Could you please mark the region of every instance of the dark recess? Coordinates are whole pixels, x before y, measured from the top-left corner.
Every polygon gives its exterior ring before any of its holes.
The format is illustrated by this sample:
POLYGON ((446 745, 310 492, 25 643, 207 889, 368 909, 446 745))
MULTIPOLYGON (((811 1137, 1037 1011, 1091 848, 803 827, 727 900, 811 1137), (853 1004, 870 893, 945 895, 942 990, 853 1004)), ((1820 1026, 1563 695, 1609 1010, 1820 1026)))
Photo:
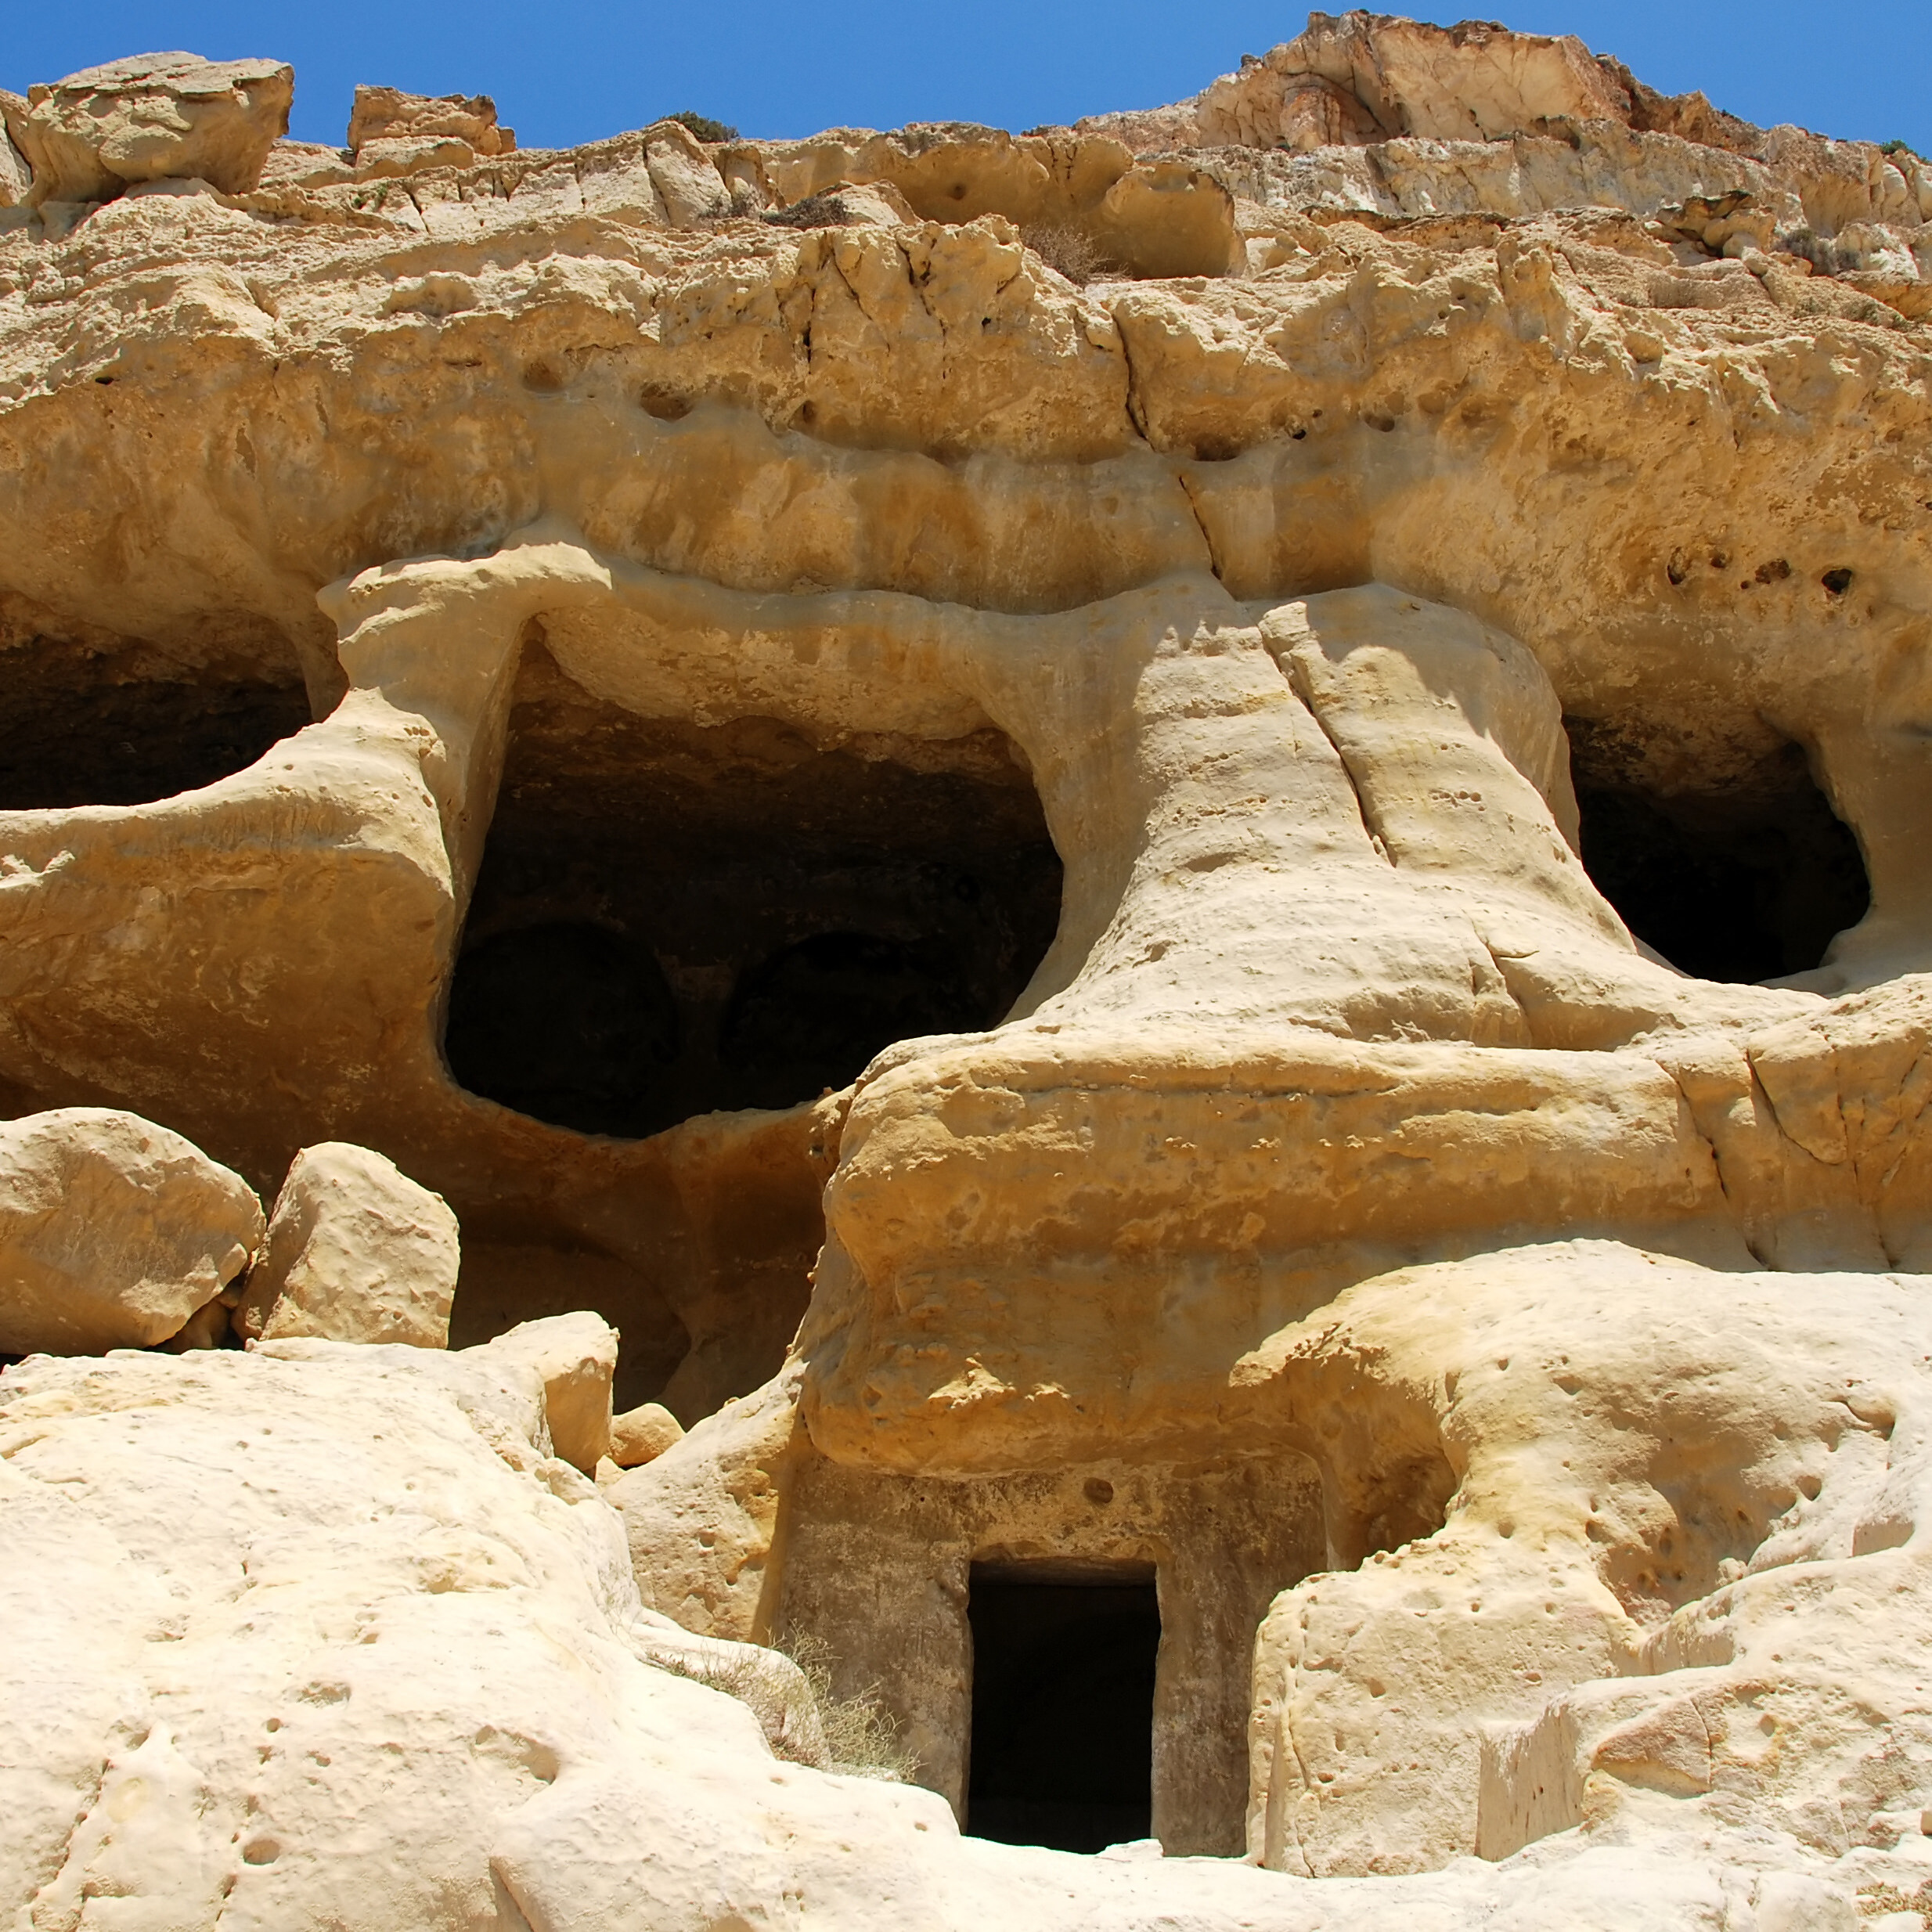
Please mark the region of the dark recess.
POLYGON ((277 742, 312 722, 305 690, 292 664, 283 682, 263 677, 156 676, 135 657, 94 651, 50 639, 34 638, 0 659, 7 697, 0 711, 0 810, 36 809, 148 803, 206 785, 251 766, 277 742))
POLYGON ((1683 971, 1707 980, 1754 983, 1818 967, 1833 937, 1862 917, 1869 905, 1869 885, 1855 836, 1835 815, 1811 775, 1803 748, 1789 742, 1708 789, 1693 789, 1680 780, 1665 789, 1647 772, 1642 750, 1626 735, 1593 720, 1566 719, 1580 815, 1581 856, 1593 881, 1636 935, 1683 971))
POLYGON ((1154 1582, 1015 1582, 1004 1566, 995 1578, 974 1570, 968 1603, 973 1655, 971 1749, 966 1830, 981 1838, 1086 1853, 1151 1836, 1152 1714, 1160 1621, 1154 1582))
POLYGON ((531 643, 519 675, 502 785, 451 990, 445 1047, 452 1074, 467 1088, 556 1125, 619 1136, 642 1137, 713 1109, 785 1108, 849 1083, 884 1046, 912 1035, 982 1029, 1003 1018, 1051 943, 1058 917, 1062 871, 1029 777, 993 730, 945 744, 820 750, 792 727, 761 717, 712 727, 639 718, 594 700, 531 643))

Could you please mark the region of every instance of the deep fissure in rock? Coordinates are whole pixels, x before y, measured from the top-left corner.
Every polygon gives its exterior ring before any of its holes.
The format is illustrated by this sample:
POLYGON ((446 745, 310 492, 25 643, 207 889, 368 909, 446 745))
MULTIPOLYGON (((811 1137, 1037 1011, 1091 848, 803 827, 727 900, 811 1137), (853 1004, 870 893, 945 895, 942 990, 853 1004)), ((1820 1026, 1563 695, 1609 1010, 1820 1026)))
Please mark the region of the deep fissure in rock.
POLYGON ((200 788, 248 767, 282 739, 312 723, 309 702, 291 651, 285 662, 193 671, 136 643, 104 650, 51 637, 31 636, 5 654, 8 701, 0 716, 0 809, 17 810, 144 804, 200 788))
POLYGON ((1151 1566, 1076 1581, 1056 1581, 1057 1570, 1043 1567, 1037 1580, 1011 1567, 973 1566, 968 1603, 972 1648, 971 1723, 966 1830, 980 1837, 1088 1854, 1151 1836, 1154 1696, 1161 1624, 1151 1566))
POLYGON ((1633 734, 1594 720, 1568 719, 1573 779, 1580 813, 1581 856, 1591 878, 1635 935, 1682 971, 1705 980, 1761 982, 1818 967, 1833 937, 1865 916, 1871 894, 1856 836, 1833 812, 1800 746, 1787 741, 1732 761, 1663 760, 1633 734))
POLYGON ((944 743, 872 739, 820 746, 795 726, 760 716, 711 726, 635 715, 593 698, 533 642, 519 672, 501 788, 450 993, 445 1047, 453 1076, 470 1090, 556 1125, 621 1136, 644 1136, 713 1109, 785 1108, 846 1084, 882 1047, 912 1035, 984 1029, 1003 1018, 1051 944, 1058 917, 1062 870, 1028 773, 1004 735, 989 729, 944 743))

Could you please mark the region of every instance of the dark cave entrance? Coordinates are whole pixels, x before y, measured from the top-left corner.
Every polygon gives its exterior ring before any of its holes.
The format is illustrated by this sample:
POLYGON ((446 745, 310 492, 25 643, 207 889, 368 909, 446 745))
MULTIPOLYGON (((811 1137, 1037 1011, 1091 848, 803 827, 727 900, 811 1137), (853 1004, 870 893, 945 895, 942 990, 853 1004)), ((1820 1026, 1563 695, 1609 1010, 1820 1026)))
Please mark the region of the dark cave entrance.
POLYGON ((971 1737, 965 1829, 979 1837, 1087 1854, 1151 1835, 1155 1676, 1162 1626, 1151 1565, 1072 1581, 1048 1566, 1036 1577, 1009 1566, 974 1566, 968 1601, 972 1660, 971 1737))
POLYGON ((946 742, 851 740, 824 748, 794 726, 765 717, 709 726, 634 715, 590 696, 534 640, 526 643, 513 703, 503 779, 449 993, 445 1045, 452 1074, 467 1089, 557 1126, 627 1137, 644 1137, 712 1110, 787 1108, 846 1084, 882 1047, 915 1034, 983 1029, 1002 1020, 1050 946, 1058 921, 1062 873, 1030 777, 1004 735, 989 729, 946 742))
POLYGON ((36 635, 0 656, 8 696, 0 720, 0 809, 26 810, 149 803, 207 785, 252 766, 276 743, 312 722, 309 702, 292 650, 276 639, 255 659, 215 669, 191 670, 137 643, 99 649, 36 635))
POLYGON ((1714 981, 1755 983, 1817 968, 1833 937, 1865 916, 1870 899, 1869 880, 1855 834, 1834 815, 1799 745, 1786 742, 1721 773, 1682 770, 1662 777, 1642 745, 1615 728, 1591 719, 1567 719, 1584 865, 1634 935, 1686 974, 1714 981))

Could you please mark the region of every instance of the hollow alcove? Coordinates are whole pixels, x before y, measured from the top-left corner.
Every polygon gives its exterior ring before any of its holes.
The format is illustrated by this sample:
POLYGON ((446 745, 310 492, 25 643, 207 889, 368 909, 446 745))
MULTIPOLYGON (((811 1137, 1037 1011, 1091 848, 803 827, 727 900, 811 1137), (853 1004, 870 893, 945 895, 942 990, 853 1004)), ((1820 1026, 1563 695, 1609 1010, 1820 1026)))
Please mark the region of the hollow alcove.
POLYGON ((637 716, 592 697, 534 640, 526 643, 511 710, 503 777, 450 991, 445 1047, 452 1075, 470 1090, 558 1126, 635 1138, 715 1109, 784 1108, 845 1084, 884 1046, 913 1034, 981 1029, 1002 1019, 1049 946, 1058 921, 1062 872, 1028 773, 1005 737, 989 729, 944 743, 867 739, 822 747, 795 727, 764 717, 712 726, 637 716))
POLYGON ((1117 1566, 1074 1577, 1059 1566, 974 1566, 968 1606, 971 1645, 971 1732, 965 1829, 980 1837, 1088 1854, 1152 1835, 1155 1688, 1162 1625, 1152 1566, 1117 1566))
POLYGON ((294 654, 278 640, 221 668, 189 669, 136 642, 105 646, 31 635, 1 657, 8 697, 0 719, 0 810, 146 804, 200 788, 248 767, 281 740, 311 723, 310 705, 294 654))
POLYGON ((1729 757, 1666 756, 1638 734, 1599 721, 1567 718, 1584 863, 1593 881, 1636 937, 1688 975, 1714 981, 1757 982, 1816 968, 1833 936, 1862 918, 1869 904, 1869 885, 1855 835, 1833 813, 1799 744, 1774 741, 1729 757))

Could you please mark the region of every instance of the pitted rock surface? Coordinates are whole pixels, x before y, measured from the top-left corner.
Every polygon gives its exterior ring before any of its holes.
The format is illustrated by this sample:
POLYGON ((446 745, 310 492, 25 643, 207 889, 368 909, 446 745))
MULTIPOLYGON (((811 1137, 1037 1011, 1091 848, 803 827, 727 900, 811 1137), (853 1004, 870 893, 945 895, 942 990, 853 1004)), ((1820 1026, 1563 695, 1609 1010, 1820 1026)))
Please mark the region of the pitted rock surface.
POLYGON ((1932 1910, 1922 1501, 1932 1260, 1932 165, 1660 92, 1574 38, 1329 15, 1188 101, 1021 133, 944 123, 764 142, 672 119, 568 150, 519 150, 489 99, 364 86, 341 148, 287 142, 289 69, 148 55, 0 99, 0 1140, 67 1149, 19 1182, 0 1349, 58 1350, 0 1375, 2 1919, 70 1926, 105 1898, 170 1927, 935 1926, 1905 1927, 1932 1910), (1054 1667, 1005 1701, 993 1604, 1029 1591, 1054 1667), (1135 1678, 1078 1609, 1087 1589, 1159 1633, 1135 1678))

